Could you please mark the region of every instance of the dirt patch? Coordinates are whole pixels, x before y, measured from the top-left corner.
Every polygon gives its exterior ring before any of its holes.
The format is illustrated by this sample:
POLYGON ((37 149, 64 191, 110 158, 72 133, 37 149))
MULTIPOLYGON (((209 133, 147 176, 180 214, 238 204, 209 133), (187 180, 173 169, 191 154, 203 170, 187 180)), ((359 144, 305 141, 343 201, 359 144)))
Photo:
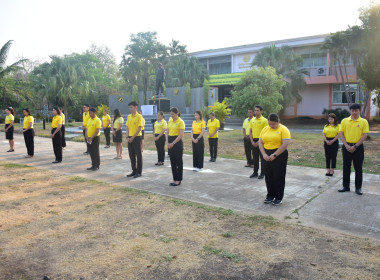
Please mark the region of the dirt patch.
POLYGON ((375 240, 364 239, 307 228, 264 216, 248 215, 165 197, 76 177, 71 177, 32 168, 6 168, 4 163, 0 161, 0 177, 6 179, 6 185, 1 182, 0 221, 0 279, 42 279, 45 274, 52 279, 155 279, 380 279, 380 243, 375 240))

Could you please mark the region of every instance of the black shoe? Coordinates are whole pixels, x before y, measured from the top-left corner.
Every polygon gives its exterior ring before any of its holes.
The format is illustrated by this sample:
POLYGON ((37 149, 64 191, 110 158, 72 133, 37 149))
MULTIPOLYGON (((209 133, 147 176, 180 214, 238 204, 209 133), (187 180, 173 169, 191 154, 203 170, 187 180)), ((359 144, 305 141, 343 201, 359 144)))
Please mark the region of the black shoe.
POLYGON ((337 191, 339 192, 348 192, 351 190, 348 188, 342 187, 342 188, 337 191))
POLYGON ((180 182, 177 184, 173 182, 173 183, 168 184, 171 186, 177 186, 181 185, 181 182, 180 182))
POLYGON ((213 158, 210 158, 209 162, 213 162, 213 158))
POLYGON ((133 178, 137 178, 143 176, 141 174, 137 173, 133 176, 133 178))
POLYGON ((214 159, 211 161, 216 162, 216 158, 212 158, 214 159))
POLYGON ((92 167, 87 168, 87 170, 92 170, 93 169, 93 165, 92 167))
POLYGON ((262 179, 266 176, 263 174, 259 174, 261 175, 257 178, 260 179, 262 179))
POLYGON ((258 177, 258 173, 256 172, 255 172, 249 176, 249 178, 253 178, 258 177))
POLYGON ((82 154, 87 155, 89 154, 89 152, 85 152, 82 154))
POLYGON ((282 202, 282 200, 276 199, 273 201, 272 200, 272 205, 279 206, 282 202))
POLYGON ((272 203, 273 199, 271 198, 266 198, 264 201, 265 204, 269 204, 272 203))
POLYGON ((132 177, 136 175, 137 174, 133 172, 131 173, 126 176, 127 177, 132 177))
POLYGON ((52 163, 54 164, 61 163, 61 161, 53 161, 52 163))
POLYGON ((6 152, 14 152, 14 149, 11 149, 6 152))
POLYGON ((359 195, 363 195, 363 193, 361 189, 362 188, 356 188, 355 191, 355 193, 359 195))

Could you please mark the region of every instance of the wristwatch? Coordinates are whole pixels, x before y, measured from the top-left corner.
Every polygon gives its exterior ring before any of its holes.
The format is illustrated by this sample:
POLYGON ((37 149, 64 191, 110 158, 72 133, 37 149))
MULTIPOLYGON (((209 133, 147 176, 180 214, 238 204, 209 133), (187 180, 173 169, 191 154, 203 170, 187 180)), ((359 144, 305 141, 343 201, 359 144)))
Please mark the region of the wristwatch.
POLYGON ((277 155, 274 153, 273 154, 273 155, 276 159, 277 155))

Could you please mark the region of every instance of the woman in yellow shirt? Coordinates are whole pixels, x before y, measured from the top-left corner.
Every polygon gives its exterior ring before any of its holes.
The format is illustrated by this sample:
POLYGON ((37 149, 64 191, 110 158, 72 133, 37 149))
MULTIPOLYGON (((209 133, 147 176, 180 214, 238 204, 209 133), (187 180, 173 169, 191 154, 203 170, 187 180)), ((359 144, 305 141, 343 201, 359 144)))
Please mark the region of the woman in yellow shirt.
POLYGON ((178 108, 174 107, 170 109, 171 120, 169 120, 168 127, 166 134, 166 142, 167 146, 170 151, 170 158, 171 166, 173 177, 173 181, 169 186, 179 186, 183 178, 183 144, 182 139, 184 135, 185 128, 185 124, 183 120, 179 116, 180 114, 178 108))
POLYGON ((102 123, 104 135, 106 139, 106 146, 103 148, 110 148, 110 137, 111 123, 111 119, 109 115, 109 111, 108 109, 104 109, 103 112, 102 123))
POLYGON ((114 159, 122 159, 122 150, 123 146, 122 139, 122 129, 124 121, 123 117, 122 117, 119 109, 115 109, 114 112, 114 119, 112 129, 113 138, 113 142, 115 143, 117 155, 114 159))
POLYGON ((7 115, 5 119, 5 128, 6 138, 9 142, 10 148, 11 149, 6 152, 14 152, 14 140, 13 136, 14 130, 14 116, 15 112, 13 108, 11 107, 9 107, 5 109, 5 111, 7 115))
POLYGON ((281 204, 284 194, 286 170, 288 155, 287 146, 289 145, 291 137, 290 133, 287 127, 279 123, 279 118, 277 114, 271 113, 268 117, 268 126, 264 127, 261 132, 259 138, 259 147, 265 161, 265 179, 267 190, 267 195, 264 203, 270 203, 276 206, 281 204))
POLYGON ((333 176, 336 166, 336 162, 337 154, 339 148, 339 144, 338 137, 340 127, 338 123, 336 115, 331 112, 328 116, 328 124, 326 124, 323 130, 324 142, 324 146, 326 162, 326 176, 333 176))
POLYGON ((203 134, 205 133, 205 129, 206 125, 201 112, 197 110, 194 114, 195 119, 192 124, 191 139, 192 139, 193 159, 193 165, 194 171, 199 171, 203 168, 204 158, 204 141, 203 134))
POLYGON ((157 115, 157 121, 154 123, 153 136, 155 143, 157 149, 158 161, 155 165, 164 165, 165 151, 165 133, 167 129, 167 124, 165 120, 164 114, 161 110, 157 115))
POLYGON ((218 119, 215 118, 215 114, 214 112, 210 112, 209 117, 209 119, 207 123, 207 128, 209 136, 208 140, 209 142, 210 158, 210 162, 215 162, 217 157, 218 139, 218 131, 220 127, 220 123, 218 119))
POLYGON ((66 148, 65 131, 65 114, 63 113, 63 109, 62 107, 58 107, 61 113, 60 114, 61 118, 62 116, 62 124, 60 132, 61 130, 61 138, 62 148, 66 148))
POLYGON ((29 108, 24 108, 23 111, 24 114, 23 127, 22 131, 24 136, 25 143, 27 150, 27 156, 24 157, 26 158, 32 158, 34 155, 34 131, 33 127, 34 119, 30 112, 29 108))
POLYGON ((54 164, 63 162, 62 161, 62 137, 61 133, 62 121, 61 112, 59 108, 54 106, 52 112, 53 114, 51 134, 51 135, 54 153, 55 155, 55 161, 51 162, 54 164))

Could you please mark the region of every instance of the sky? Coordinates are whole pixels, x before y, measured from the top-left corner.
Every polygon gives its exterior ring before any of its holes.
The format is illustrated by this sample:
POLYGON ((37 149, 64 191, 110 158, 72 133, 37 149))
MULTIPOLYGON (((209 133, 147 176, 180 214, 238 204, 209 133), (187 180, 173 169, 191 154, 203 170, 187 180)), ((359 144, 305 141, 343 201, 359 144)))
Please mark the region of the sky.
POLYGON ((60 55, 83 52, 93 44, 109 47, 119 64, 131 34, 148 31, 156 31, 158 40, 167 46, 172 39, 179 40, 191 52, 307 36, 325 34, 346 29, 350 25, 360 24, 358 8, 368 6, 371 0, 265 0, 191 0, 101 0, 0 0, 0 47, 10 40, 14 40, 7 62, 8 65, 21 57, 43 62, 48 60, 50 55, 60 55))

